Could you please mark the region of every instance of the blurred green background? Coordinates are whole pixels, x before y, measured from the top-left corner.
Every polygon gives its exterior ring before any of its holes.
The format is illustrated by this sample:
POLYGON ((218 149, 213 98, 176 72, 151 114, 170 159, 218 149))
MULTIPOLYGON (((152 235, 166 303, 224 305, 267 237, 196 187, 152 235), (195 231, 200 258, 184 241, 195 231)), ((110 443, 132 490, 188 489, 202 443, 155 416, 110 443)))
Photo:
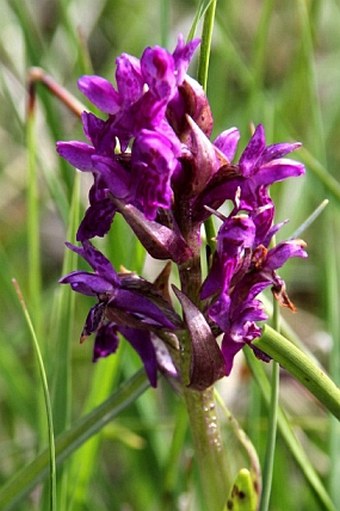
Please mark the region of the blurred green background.
MULTIPOLYGON (((105 0, 1 0, 0 7, 0 418, 0 487, 47 444, 42 390, 31 341, 11 280, 15 276, 21 287, 37 332, 50 385, 57 433, 68 427, 75 419, 102 401, 141 365, 127 346, 118 355, 91 365, 91 339, 80 348, 78 339, 90 300, 60 290, 56 280, 63 274, 64 246, 72 220, 84 211, 89 181, 81 175, 79 203, 74 192, 76 172, 55 155, 55 141, 82 138, 80 122, 39 84, 35 122, 36 169, 27 148, 26 109, 26 78, 29 67, 38 65, 84 102, 75 83, 81 74, 95 73, 113 79, 115 57, 124 51, 139 57, 146 45, 162 44, 173 50, 179 32, 187 36, 197 8, 197 1, 105 0)), ((274 186, 273 193, 277 202, 277 221, 290 218, 281 235, 287 238, 324 199, 331 201, 326 210, 302 236, 308 242, 309 260, 290 261, 281 273, 299 313, 285 316, 308 349, 340 383, 339 292, 339 254, 340 76, 340 2, 335 0, 288 0, 284 2, 249 0, 218 0, 207 91, 215 119, 214 133, 235 125, 242 131, 241 148, 247 143, 251 123, 264 123, 269 143, 299 139, 305 148, 295 155, 307 165, 307 177, 274 186)), ((200 509, 196 473, 192 465, 192 449, 184 411, 180 399, 164 381, 158 389, 146 393, 67 462, 58 482, 59 510, 175 510, 200 509), (170 444, 175 430, 177 445, 170 444)), ((339 429, 315 401, 286 374, 282 375, 281 397, 291 423, 308 454, 308 458, 330 492, 336 509, 340 509, 339 429)), ((233 376, 219 385, 225 400, 251 438, 263 460, 268 410, 241 357, 233 376)), ((313 510, 325 509, 308 484, 279 435, 276 459, 271 510, 313 510)), ((115 262, 142 273, 144 253, 119 218, 105 248, 115 262)), ((46 490, 41 486, 13 508, 19 510, 46 510, 46 490)), ((239 448, 225 426, 231 451, 236 454, 239 448)), ((65 264, 76 270, 78 263, 69 257, 65 264)), ((190 72, 195 77, 195 61, 190 72)))

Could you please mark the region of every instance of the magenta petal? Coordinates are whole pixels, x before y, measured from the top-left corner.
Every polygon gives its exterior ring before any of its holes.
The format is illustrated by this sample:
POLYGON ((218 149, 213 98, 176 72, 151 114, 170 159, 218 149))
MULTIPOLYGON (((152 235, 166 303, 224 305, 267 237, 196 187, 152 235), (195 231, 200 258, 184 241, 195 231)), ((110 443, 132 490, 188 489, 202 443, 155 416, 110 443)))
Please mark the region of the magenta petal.
POLYGON ((93 171, 93 166, 91 157, 95 153, 95 149, 91 146, 83 142, 77 141, 71 141, 67 142, 57 142, 56 146, 58 154, 66 160, 73 166, 80 170, 85 171, 93 171))
POLYGON ((240 131, 234 127, 224 131, 215 139, 214 144, 224 155, 230 162, 234 159, 237 147, 240 137, 240 131))
POLYGON ((186 44, 182 35, 180 34, 178 37, 178 42, 176 47, 173 53, 173 57, 177 74, 177 84, 179 85, 182 83, 191 60, 196 49, 200 42, 199 38, 194 39, 190 41, 186 44))
POLYGON ((176 80, 174 72, 175 70, 173 57, 168 51, 160 47, 157 46, 153 48, 146 48, 141 58, 141 67, 143 78, 148 85, 151 92, 157 99, 164 100, 169 100, 174 95, 176 86, 176 80))
POLYGON ((203 300, 209 297, 218 292, 222 292, 224 286, 223 271, 223 266, 219 256, 217 252, 214 255, 213 263, 211 267, 207 277, 203 283, 201 289, 200 294, 200 298, 203 300))
POLYGON ((221 350, 224 358, 226 371, 226 376, 230 376, 229 375, 232 369, 235 355, 243 348, 245 343, 241 341, 236 341, 227 334, 225 334, 222 341, 221 350))
POLYGON ((262 166, 261 167, 254 177, 254 181, 259 185, 267 186, 272 184, 286 179, 290 177, 297 177, 305 173, 305 168, 303 164, 294 160, 283 158, 274 160, 262 166))
POLYGON ((131 182, 134 195, 134 202, 144 213, 147 218, 151 220, 155 219, 157 213, 157 209, 161 207, 169 209, 171 202, 173 193, 170 184, 170 179, 178 163, 167 137, 161 133, 149 130, 142 130, 135 140, 132 150, 131 160, 132 168, 131 182))
POLYGON ((109 305, 113 305, 116 309, 127 310, 131 313, 137 315, 143 323, 158 327, 163 327, 171 329, 175 329, 175 326, 165 315, 152 301, 138 293, 128 290, 120 289, 112 299, 110 300, 109 305))
POLYGON ((107 189, 111 192, 114 197, 121 199, 128 200, 130 195, 131 179, 130 175, 122 165, 112 158, 102 156, 94 155, 92 160, 95 169, 101 177, 107 189))
POLYGON ((89 112, 83 111, 82 116, 83 130, 86 136, 92 143, 96 147, 98 144, 98 139, 101 136, 105 126, 105 121, 99 118, 93 114, 89 112))
POLYGON ((116 80, 119 93, 122 99, 123 106, 125 107, 137 101, 143 93, 143 79, 141 74, 140 63, 139 59, 128 54, 124 53, 116 59, 116 80))
POLYGON ((284 242, 280 243, 275 247, 268 252, 266 264, 266 269, 275 270, 283 266, 288 259, 292 257, 297 257, 306 258, 308 253, 304 250, 305 244, 302 240, 291 240, 284 242))
POLYGON ((247 146, 243 152, 240 159, 239 164, 241 172, 244 177, 248 177, 252 175, 255 166, 258 160, 265 148, 265 135, 263 126, 260 123, 257 127, 247 146))
POLYGON ((78 81, 78 86, 81 92, 96 106, 105 113, 110 114, 115 114, 120 108, 120 99, 119 95, 115 90, 112 84, 104 78, 96 76, 83 75, 78 81))
POLYGON ((280 143, 269 145, 263 152, 260 159, 259 164, 262 165, 275 159, 281 158, 287 154, 292 152, 301 147, 301 143, 297 142, 292 143, 280 143))

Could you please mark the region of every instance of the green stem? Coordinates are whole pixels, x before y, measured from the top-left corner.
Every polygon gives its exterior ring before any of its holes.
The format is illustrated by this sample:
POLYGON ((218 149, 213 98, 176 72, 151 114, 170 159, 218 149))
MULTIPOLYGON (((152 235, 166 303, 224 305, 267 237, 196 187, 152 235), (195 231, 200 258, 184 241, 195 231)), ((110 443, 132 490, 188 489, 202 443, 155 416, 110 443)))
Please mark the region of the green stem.
POLYGON ((213 387, 202 391, 197 391, 186 388, 183 391, 188 412, 195 450, 195 457, 198 463, 200 471, 202 488, 205 501, 203 507, 212 511, 221 511, 226 502, 230 485, 230 478, 227 473, 224 457, 223 447, 217 418, 213 387))
POLYGON ((261 338, 254 340, 253 345, 260 349, 271 357, 276 361, 307 388, 319 401, 323 405, 337 418, 340 420, 340 390, 330 378, 304 353, 292 343, 269 326, 265 324, 261 338))
POLYGON ((29 298, 29 302, 31 306, 33 323, 38 336, 40 338, 42 321, 41 318, 41 273, 40 248, 39 217, 39 200, 37 170, 36 153, 35 120, 35 97, 29 97, 27 112, 27 122, 26 129, 28 157, 27 199, 27 230, 28 236, 27 240, 28 252, 28 260, 29 298))

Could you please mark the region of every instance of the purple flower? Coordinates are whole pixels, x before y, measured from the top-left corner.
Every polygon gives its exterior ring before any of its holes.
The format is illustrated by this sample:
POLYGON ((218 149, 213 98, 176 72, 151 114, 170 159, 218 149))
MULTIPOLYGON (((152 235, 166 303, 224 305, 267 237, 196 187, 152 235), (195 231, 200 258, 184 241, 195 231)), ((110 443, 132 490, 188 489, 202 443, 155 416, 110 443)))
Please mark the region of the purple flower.
MULTIPOLYGON (((251 216, 241 215, 230 215, 223 223, 218 233, 217 240, 217 247, 210 271, 201 289, 201 299, 211 298, 207 313, 224 334, 221 347, 225 362, 227 375, 231 371, 235 354, 257 337, 261 336, 261 329, 255 322, 267 319, 262 303, 255 297, 271 285, 274 296, 284 305, 293 308, 285 290, 284 281, 276 274, 276 270, 281 267, 290 257, 308 257, 304 249, 305 244, 300 240, 283 241, 273 248, 267 249, 271 238, 280 226, 275 226, 264 233, 261 224, 256 225, 255 221, 251 216), (259 229, 262 233, 259 240, 259 229)), ((262 356, 257 349, 256 354, 262 356)))
POLYGON ((193 54, 199 42, 198 38, 186 44, 181 36, 173 54, 160 47, 146 48, 140 60, 125 53, 117 58, 116 80, 117 89, 108 81, 98 76, 82 76, 77 83, 81 91, 95 106, 109 116, 105 121, 92 114, 84 112, 82 117, 84 132, 90 143, 75 141, 57 143, 57 149, 60 155, 80 170, 94 173, 95 180, 90 199, 90 206, 76 239, 82 241, 96 236, 104 236, 110 227, 115 209, 110 203, 110 195, 139 208, 150 221, 155 219, 159 208, 170 209, 172 198, 171 179, 173 174, 180 166, 181 144, 166 117, 166 111, 169 103, 178 93, 193 54), (96 217, 102 220, 96 224, 89 225, 96 217))
MULTIPOLYGON (((101 357, 105 357, 115 352, 119 344, 118 333, 122 334, 137 352, 143 361, 151 385, 156 386, 157 380, 157 369, 161 363, 157 356, 160 338, 156 347, 152 337, 164 330, 172 331, 181 326, 181 321, 169 305, 152 286, 142 279, 134 275, 128 274, 118 274, 107 259, 86 240, 80 248, 67 243, 69 248, 84 258, 92 267, 95 272, 77 271, 73 272, 60 279, 60 283, 70 285, 73 290, 85 295, 97 297, 98 302, 91 308, 86 319, 81 336, 83 342, 91 333, 96 333, 93 355, 94 362, 101 357)), ((167 349, 163 346, 163 351, 167 349)))
POLYGON ((173 193, 171 186, 171 179, 172 175, 179 164, 173 149, 166 136, 161 133, 149 130, 142 130, 136 139, 132 149, 131 160, 131 179, 134 198, 134 202, 144 213, 147 218, 152 220, 156 217, 158 208, 162 207, 170 210, 173 193))
MULTIPOLYGON (((76 271, 60 279, 76 291, 97 298, 97 302, 89 311, 82 333, 82 339, 95 332, 93 360, 117 351, 120 336, 124 337, 141 357, 152 386, 156 384, 157 368, 176 373, 161 337, 178 334, 177 330, 185 327, 192 344, 190 375, 184 375, 191 387, 202 390, 224 375, 230 373, 236 352, 262 334, 258 322, 267 318, 258 295, 269 286, 281 304, 293 308, 277 270, 291 257, 307 257, 301 240, 284 241, 270 249, 270 242, 285 222, 274 225, 275 207, 269 191, 271 184, 305 173, 303 165, 285 156, 299 147, 300 143, 282 143, 267 145, 263 125, 258 125, 238 160, 234 161, 241 133, 235 127, 225 130, 212 141, 213 118, 208 100, 201 86, 186 73, 199 41, 195 40, 186 44, 180 35, 173 54, 158 46, 146 48, 140 59, 124 53, 116 59, 115 85, 99 76, 82 76, 78 82, 79 89, 103 114, 103 119, 85 111, 82 116, 83 130, 87 141, 58 142, 57 149, 60 155, 79 170, 93 174, 93 184, 89 192, 89 206, 77 232, 77 241, 82 243, 81 247, 67 245, 90 264, 94 272, 76 271), (123 216, 150 256, 159 259, 169 259, 178 266, 182 289, 174 291, 183 309, 183 321, 176 315, 166 292, 161 294, 158 287, 133 274, 117 273, 109 261, 87 241, 96 236, 105 236, 116 213, 123 216), (207 276, 200 289, 201 224, 227 201, 230 205, 228 218, 218 213, 223 222, 218 232, 216 247, 207 276), (223 333, 221 350, 217 344, 215 335, 223 333)), ((253 347, 257 356, 266 359, 265 355, 253 347)))
MULTIPOLYGON (((238 130, 233 128, 222 133, 215 141, 216 147, 225 157, 226 161, 212 177, 206 187, 197 198, 195 204, 195 217, 200 221, 205 220, 209 214, 205 209, 205 205, 217 210, 226 200, 232 201, 236 210, 242 210, 251 211, 271 204, 268 188, 271 184, 284 180, 289 177, 296 177, 302 175, 305 171, 303 164, 293 160, 282 157, 300 147, 300 143, 282 143, 266 146, 264 127, 259 124, 240 158, 238 163, 230 164, 235 154, 239 137, 238 130)), ((267 223, 271 223, 274 216, 270 216, 267 223)))

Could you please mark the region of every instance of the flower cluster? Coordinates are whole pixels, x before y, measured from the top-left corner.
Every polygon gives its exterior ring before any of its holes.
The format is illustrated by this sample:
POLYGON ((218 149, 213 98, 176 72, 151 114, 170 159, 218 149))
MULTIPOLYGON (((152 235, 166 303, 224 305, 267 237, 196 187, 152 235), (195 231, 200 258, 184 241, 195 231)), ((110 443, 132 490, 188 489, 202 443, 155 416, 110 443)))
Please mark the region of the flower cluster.
MULTIPOLYGON (((152 386, 156 384, 157 367, 179 376, 180 368, 174 366, 164 343, 165 332, 178 337, 180 345, 183 330, 190 335, 192 357, 190 386, 204 388, 231 371, 235 354, 246 344, 262 334, 257 322, 267 318, 258 296, 269 285, 279 302, 293 309, 285 290, 284 281, 275 273, 290 257, 307 257, 302 240, 289 240, 270 248, 270 241, 283 224, 274 225, 275 206, 270 196, 269 187, 275 182, 304 174, 304 165, 284 157, 299 147, 298 142, 267 145, 262 124, 257 127, 238 161, 234 161, 240 134, 236 128, 227 129, 211 142, 213 120, 209 103, 200 85, 186 74, 188 67, 199 41, 195 40, 185 44, 181 36, 173 53, 159 47, 146 48, 140 60, 124 53, 116 61, 116 89, 109 81, 97 76, 84 76, 78 81, 79 88, 105 116, 104 120, 86 111, 82 116, 84 132, 89 142, 72 141, 57 143, 58 153, 79 170, 92 173, 94 181, 89 193, 89 206, 77 232, 77 240, 83 245, 79 248, 68 245, 92 266, 94 273, 76 271, 62 278, 60 282, 70 284, 75 291, 97 297, 98 303, 90 310, 83 332, 83 338, 96 331, 94 359, 113 353, 117 349, 119 333, 128 340, 141 357, 152 386), (121 214, 152 257, 170 260, 178 265, 182 290, 174 290, 185 314, 182 321, 173 310, 168 292, 160 287, 132 274, 117 273, 106 258, 94 248, 89 239, 107 234, 115 213, 121 214), (202 284, 200 265, 201 225, 212 215, 222 218, 208 274, 202 284), (216 211, 228 200, 230 213, 227 218, 216 211), (217 344, 216 336, 223 333, 221 349, 217 344)), ((255 349, 257 356, 267 357, 255 349)))

